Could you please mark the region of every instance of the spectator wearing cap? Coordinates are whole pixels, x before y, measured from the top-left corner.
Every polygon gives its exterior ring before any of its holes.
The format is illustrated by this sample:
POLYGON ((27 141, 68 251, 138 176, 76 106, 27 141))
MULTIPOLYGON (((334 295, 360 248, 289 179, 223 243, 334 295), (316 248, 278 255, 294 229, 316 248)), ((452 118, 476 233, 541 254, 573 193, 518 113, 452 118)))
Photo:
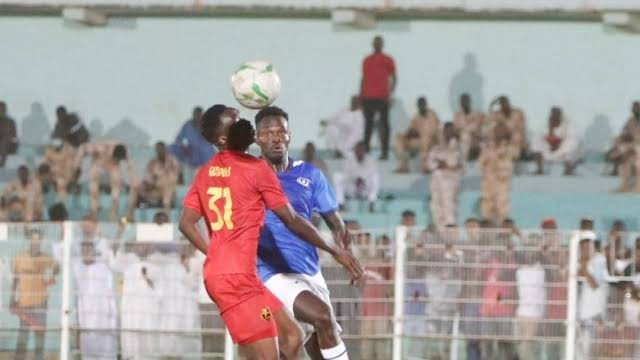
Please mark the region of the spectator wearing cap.
POLYGON ((55 183, 58 196, 61 201, 66 198, 70 186, 77 181, 78 175, 75 166, 74 167, 77 154, 77 150, 69 143, 56 138, 51 141, 45 152, 43 163, 47 165, 51 171, 51 175, 55 183))

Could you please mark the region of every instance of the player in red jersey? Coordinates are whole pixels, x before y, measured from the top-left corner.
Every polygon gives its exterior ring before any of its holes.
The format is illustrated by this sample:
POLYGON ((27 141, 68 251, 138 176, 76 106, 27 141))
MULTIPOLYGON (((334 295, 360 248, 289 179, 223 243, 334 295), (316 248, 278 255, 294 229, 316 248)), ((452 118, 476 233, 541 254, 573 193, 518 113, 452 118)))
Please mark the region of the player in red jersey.
POLYGON ((362 277, 363 269, 351 252, 323 239, 315 228, 293 210, 282 190, 275 174, 264 161, 246 154, 246 150, 255 139, 255 133, 250 122, 237 119, 237 112, 222 105, 216 105, 203 114, 202 133, 207 140, 222 150, 200 169, 184 201, 184 209, 180 223, 180 229, 192 244, 207 255, 204 267, 205 285, 210 296, 220 309, 221 315, 233 339, 249 359, 279 360, 278 333, 284 338, 280 340, 282 355, 289 360, 298 356, 302 344, 300 330, 277 298, 266 289, 256 274, 257 246, 265 215, 265 206, 272 210, 291 231, 319 248, 328 252, 351 273, 355 279, 362 277), (209 246, 196 226, 201 217, 205 218, 211 239, 209 246))

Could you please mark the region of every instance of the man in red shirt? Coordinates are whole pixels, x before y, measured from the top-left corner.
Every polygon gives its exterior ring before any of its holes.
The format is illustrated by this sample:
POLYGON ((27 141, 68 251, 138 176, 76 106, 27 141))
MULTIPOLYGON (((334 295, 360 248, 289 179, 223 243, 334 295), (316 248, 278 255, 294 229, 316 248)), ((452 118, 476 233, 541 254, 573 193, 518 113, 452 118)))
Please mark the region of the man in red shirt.
POLYGON ((362 105, 365 118, 365 136, 364 140, 368 149, 370 144, 373 128, 375 115, 379 113, 379 133, 382 149, 381 160, 386 160, 388 157, 390 128, 388 116, 390 103, 390 98, 391 94, 395 88, 397 79, 394 60, 389 56, 382 52, 383 46, 383 40, 381 36, 376 36, 373 43, 374 53, 366 57, 363 62, 360 96, 362 100, 362 105))
POLYGON ((238 119, 237 112, 218 104, 204 112, 202 126, 202 135, 222 151, 201 168, 184 200, 184 208, 179 228, 193 245, 207 255, 204 267, 204 279, 207 292, 220 309, 221 315, 233 339, 248 359, 280 359, 277 338, 279 332, 282 354, 288 359, 297 359, 302 343, 300 330, 286 311, 282 311, 282 304, 261 282, 256 273, 256 264, 258 240, 265 219, 265 207, 271 209, 291 231, 303 239, 333 255, 335 259, 351 272, 354 279, 361 278, 363 269, 351 252, 340 247, 335 242, 327 243, 313 226, 297 214, 290 205, 275 174, 265 161, 246 154, 246 150, 255 139, 255 132, 250 122, 238 119), (209 244, 198 230, 197 224, 201 217, 205 218, 211 240, 209 244))

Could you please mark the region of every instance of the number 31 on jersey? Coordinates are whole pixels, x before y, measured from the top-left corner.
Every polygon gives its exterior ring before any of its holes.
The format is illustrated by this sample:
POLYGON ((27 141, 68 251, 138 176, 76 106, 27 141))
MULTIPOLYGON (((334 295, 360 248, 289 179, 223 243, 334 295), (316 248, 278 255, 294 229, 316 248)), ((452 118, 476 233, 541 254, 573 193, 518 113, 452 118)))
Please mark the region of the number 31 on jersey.
POLYGON ((209 200, 208 207, 216 216, 216 221, 210 223, 212 231, 218 231, 226 227, 227 230, 234 230, 234 225, 232 219, 232 199, 229 187, 211 187, 207 189, 207 194, 211 196, 209 200), (218 203, 222 198, 224 201, 223 209, 221 213, 218 203))

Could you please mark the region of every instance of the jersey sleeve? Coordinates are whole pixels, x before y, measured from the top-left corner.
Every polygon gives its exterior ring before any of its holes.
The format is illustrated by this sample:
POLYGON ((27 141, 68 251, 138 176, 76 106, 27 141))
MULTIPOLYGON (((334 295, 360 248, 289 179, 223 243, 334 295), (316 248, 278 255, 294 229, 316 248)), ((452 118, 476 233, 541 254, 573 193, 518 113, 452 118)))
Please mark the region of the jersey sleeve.
POLYGON ((257 188, 268 209, 274 209, 283 206, 289 202, 281 187, 280 183, 274 171, 263 161, 261 160, 258 173, 256 175, 256 182, 257 188))
POLYGON ((338 209, 338 204, 335 193, 324 174, 318 169, 314 167, 313 196, 313 204, 314 210, 322 214, 332 213, 338 209))
POLYGON ((204 215, 203 206, 198 191, 198 187, 200 176, 196 176, 193 183, 184 198, 183 203, 184 208, 188 208, 195 211, 201 215, 204 215))

